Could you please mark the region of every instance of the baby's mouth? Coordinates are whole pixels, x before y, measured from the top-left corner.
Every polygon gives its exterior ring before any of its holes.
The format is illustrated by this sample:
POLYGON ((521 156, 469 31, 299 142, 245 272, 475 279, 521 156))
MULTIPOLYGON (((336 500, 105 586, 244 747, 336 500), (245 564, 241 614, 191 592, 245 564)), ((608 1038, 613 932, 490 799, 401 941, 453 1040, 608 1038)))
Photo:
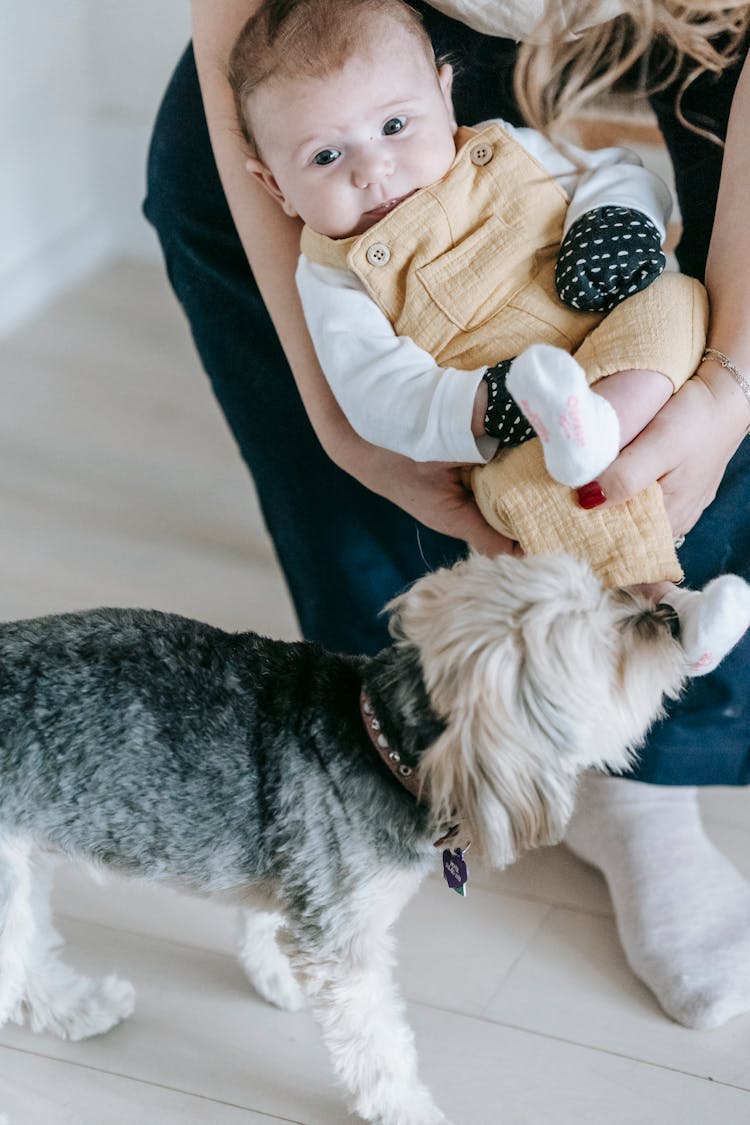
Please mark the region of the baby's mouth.
POLYGON ((406 195, 388 200, 365 213, 368 217, 380 218, 388 213, 410 196, 413 192, 406 193, 406 195))

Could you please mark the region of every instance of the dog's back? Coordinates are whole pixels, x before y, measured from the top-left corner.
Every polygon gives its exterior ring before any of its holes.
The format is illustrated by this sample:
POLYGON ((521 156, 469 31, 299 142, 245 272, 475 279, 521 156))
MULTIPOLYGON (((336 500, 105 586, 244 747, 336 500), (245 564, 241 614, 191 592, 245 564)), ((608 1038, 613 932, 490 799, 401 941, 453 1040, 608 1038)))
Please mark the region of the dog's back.
MULTIPOLYGON (((273 641, 251 633, 233 634, 181 617, 151 611, 104 609, 6 624, 0 628, 0 826, 29 834, 70 855, 83 855, 113 867, 158 879, 161 874, 215 891, 268 870, 285 821, 274 811, 300 773, 298 757, 307 753, 305 730, 310 709, 322 721, 314 695, 327 690, 326 679, 353 680, 347 695, 357 699, 356 662, 322 653, 316 646, 273 641)), ((308 786, 316 787, 316 755, 305 764, 308 786)))

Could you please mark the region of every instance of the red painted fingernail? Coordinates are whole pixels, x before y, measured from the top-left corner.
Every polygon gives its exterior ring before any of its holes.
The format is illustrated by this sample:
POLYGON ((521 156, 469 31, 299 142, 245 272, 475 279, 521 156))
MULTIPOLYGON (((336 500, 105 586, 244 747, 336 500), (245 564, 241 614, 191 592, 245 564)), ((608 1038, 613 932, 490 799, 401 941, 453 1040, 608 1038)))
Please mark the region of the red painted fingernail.
POLYGON ((607 498, 598 481, 593 481, 580 487, 577 491, 578 504, 584 509, 589 510, 597 507, 606 502, 607 498))

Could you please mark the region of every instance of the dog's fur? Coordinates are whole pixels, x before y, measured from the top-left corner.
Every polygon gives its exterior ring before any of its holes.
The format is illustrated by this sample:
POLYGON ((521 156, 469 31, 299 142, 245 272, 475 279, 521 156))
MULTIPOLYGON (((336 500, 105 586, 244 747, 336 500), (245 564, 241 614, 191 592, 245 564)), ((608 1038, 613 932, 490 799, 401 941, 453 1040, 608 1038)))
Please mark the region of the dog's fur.
POLYGON ((413 1041, 391 981, 389 928, 436 858, 433 842, 457 812, 476 852, 500 868, 527 849, 559 840, 572 811, 577 775, 590 766, 622 771, 667 698, 679 693, 685 672, 682 649, 656 611, 629 594, 603 589, 584 564, 569 558, 473 558, 426 576, 389 606, 395 645, 372 659, 331 654, 310 643, 282 643, 248 633, 235 635, 176 616, 137 610, 100 610, 0 625, 0 1025, 10 1018, 75 1039, 105 1031, 133 1010, 133 988, 113 976, 97 982, 80 977, 57 959, 40 853, 51 850, 126 873, 231 901, 249 908, 241 957, 252 983, 265 998, 290 1009, 309 1002, 356 1113, 384 1125, 431 1125, 445 1120, 418 1079, 413 1041), (380 761, 361 720, 359 698, 364 687, 387 739, 416 769, 429 800, 416 801, 380 761))

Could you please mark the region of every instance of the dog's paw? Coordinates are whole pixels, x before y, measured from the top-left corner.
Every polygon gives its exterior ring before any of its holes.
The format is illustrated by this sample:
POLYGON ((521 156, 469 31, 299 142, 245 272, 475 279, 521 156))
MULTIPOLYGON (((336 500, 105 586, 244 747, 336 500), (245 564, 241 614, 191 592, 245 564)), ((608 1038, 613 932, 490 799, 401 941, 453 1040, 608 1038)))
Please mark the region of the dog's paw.
POLYGON ((359 1104, 354 1107, 356 1112, 373 1125, 451 1125, 451 1123, 435 1104, 427 1089, 421 1085, 414 1089, 406 1091, 397 1100, 389 1099, 391 1106, 379 1105, 376 1110, 372 1104, 373 1099, 378 1101, 377 1096, 360 1099, 359 1104))
POLYGON ((25 1004, 32 1030, 49 1032, 63 1038, 75 1041, 105 1033, 131 1014, 134 1008, 135 992, 130 982, 114 976, 93 980, 75 975, 68 969, 64 974, 57 973, 45 980, 27 994, 25 1004))
MULTIPOLYGON (((10 1011, 8 1017, 8 1021, 21 1026, 25 1023, 26 1013, 23 998, 19 998, 15 1006, 10 1011)), ((2 1118, 0 1118, 0 1125, 3 1125, 2 1118)))
POLYGON ((9 1023, 23 1024, 25 1016, 23 1002, 24 998, 25 978, 21 973, 11 975, 4 973, 0 975, 0 1029, 9 1023))
POLYGON ((242 933, 239 951, 239 960, 249 981, 260 996, 268 1002, 283 1010, 295 1011, 305 1007, 305 995, 294 974, 289 960, 278 944, 277 937, 281 924, 281 916, 274 913, 245 910, 242 916, 242 933))
POLYGON ((452 1125, 448 1118, 436 1107, 432 1106, 424 1112, 420 1112, 418 1116, 403 1117, 403 1113, 397 1117, 377 1117, 375 1125, 452 1125))
POLYGON ((288 965, 280 965, 270 971, 262 972, 256 969, 252 974, 248 971, 248 976, 254 988, 263 999, 282 1010, 291 1011, 297 1011, 304 1008, 306 1001, 304 993, 288 965))
POLYGON ((365 1119, 372 1121, 372 1125, 452 1125, 452 1122, 435 1107, 433 1107, 432 1112, 425 1115, 405 1117, 402 1111, 397 1117, 389 1115, 387 1116, 378 1116, 365 1119))
MULTIPOLYGON (((5 997, 0 1005, 0 1030, 9 1023, 13 1023, 22 1026, 25 1021, 25 1009, 23 993, 15 997, 5 997)), ((0 1125, 3 1125, 1 1114, 0 1116, 0 1125)))

